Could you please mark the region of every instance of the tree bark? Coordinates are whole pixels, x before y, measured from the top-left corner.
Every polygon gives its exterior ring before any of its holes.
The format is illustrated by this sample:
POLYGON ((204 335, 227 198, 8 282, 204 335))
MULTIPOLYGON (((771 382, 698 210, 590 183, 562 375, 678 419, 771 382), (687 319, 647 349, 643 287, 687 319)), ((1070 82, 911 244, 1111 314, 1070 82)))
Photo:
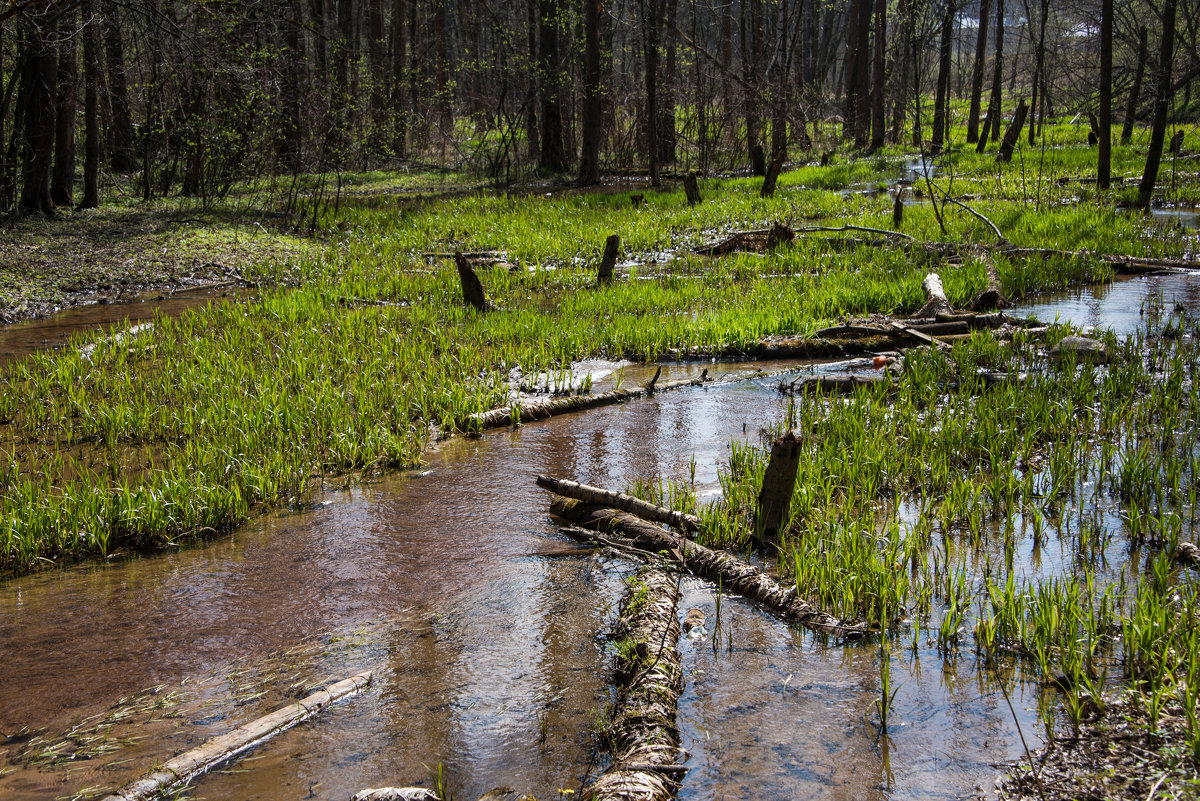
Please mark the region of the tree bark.
POLYGON ((613 234, 607 237, 597 276, 598 282, 600 285, 611 283, 613 279, 613 275, 617 257, 619 252, 620 238, 618 234, 613 234))
POLYGON ((541 126, 539 168, 554 173, 561 173, 567 169, 567 160, 565 151, 561 100, 562 78, 559 60, 558 31, 558 0, 539 0, 539 70, 541 82, 541 126))
POLYGON ((664 0, 639 0, 641 14, 645 77, 645 144, 648 160, 649 177, 652 186, 661 186, 661 170, 658 129, 659 120, 658 91, 659 41, 664 0))
POLYGON ((875 0, 874 61, 873 65, 871 98, 872 102, 871 127, 871 149, 876 150, 884 146, 886 135, 885 103, 886 85, 886 18, 887 0, 875 0))
POLYGON ((1013 120, 1005 134, 997 155, 997 162, 1007 162, 1011 160, 1013 153, 1028 111, 1028 106, 1022 97, 1014 114, 1013 120))
POLYGON ((407 154, 407 126, 408 116, 405 66, 407 49, 406 26, 407 0, 392 0, 390 71, 391 86, 390 97, 392 152, 395 157, 403 159, 407 154))
POLYGON ((794 491, 802 443, 793 433, 789 432, 773 443, 757 502, 754 533, 759 545, 775 545, 785 534, 791 497, 794 491))
MULTIPOLYGON (((968 119, 967 143, 976 143, 979 139, 979 119, 981 108, 981 99, 986 57, 988 31, 991 7, 991 0, 980 0, 978 23, 978 33, 972 74, 970 107, 968 119)), ((986 129, 984 137, 986 140, 986 129)))
POLYGON ((489 309, 486 297, 482 284, 474 270, 461 252, 455 252, 454 259, 461 285, 464 300, 479 312, 485 312, 489 309))
POLYGON ((1035 144, 1038 131, 1038 118, 1039 110, 1045 108, 1045 38, 1049 7, 1049 0, 1041 0, 1041 15, 1039 21, 1039 35, 1036 47, 1035 62, 1035 69, 1032 87, 1032 95, 1028 115, 1029 119, 1028 142, 1031 146, 1035 144))
POLYGON ((582 113, 582 145, 578 181, 580 185, 593 185, 599 183, 599 156, 602 133, 604 93, 600 28, 602 11, 602 0, 583 0, 584 44, 584 91, 582 113))
POLYGON ((57 73, 57 57, 51 44, 52 32, 44 29, 44 19, 28 22, 26 78, 24 97, 24 135, 22 159, 22 186, 19 209, 22 213, 53 213, 53 204, 50 189, 51 168, 55 139, 55 88, 57 73))
POLYGON ((700 529, 700 519, 696 516, 658 506, 630 495, 566 480, 538 475, 535 482, 538 486, 562 496, 594 504, 613 507, 648 521, 668 525, 685 532, 694 532, 700 529))
POLYGON ((109 102, 112 118, 109 134, 109 153, 113 172, 128 173, 135 169, 137 165, 135 154, 133 126, 127 87, 122 28, 116 5, 112 0, 103 0, 102 6, 108 74, 109 102))
POLYGON ((1101 37, 1098 130, 1099 139, 1097 185, 1099 190, 1106 190, 1110 187, 1111 167, 1111 147, 1112 62, 1113 10, 1113 0, 1102 0, 1100 33, 1101 37))
POLYGON ((1131 141, 1148 55, 1148 28, 1144 24, 1139 31, 1139 41, 1136 70, 1134 80, 1130 90, 1121 138, 1121 144, 1127 144, 1131 141))
POLYGON ((1177 0, 1164 0, 1162 10, 1163 30, 1157 79, 1157 94, 1150 141, 1145 168, 1139 187, 1138 206, 1145 209, 1149 204, 1155 188, 1163 147, 1168 113, 1172 94, 1171 73, 1177 5, 1177 0))

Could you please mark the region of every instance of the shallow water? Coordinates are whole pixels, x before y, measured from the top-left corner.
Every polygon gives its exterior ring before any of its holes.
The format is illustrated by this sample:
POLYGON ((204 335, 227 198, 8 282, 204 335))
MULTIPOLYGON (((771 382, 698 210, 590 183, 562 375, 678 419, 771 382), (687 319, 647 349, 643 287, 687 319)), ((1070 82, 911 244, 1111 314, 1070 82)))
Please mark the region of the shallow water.
POLYGON ((1031 316, 1046 322, 1070 323, 1084 330, 1108 328, 1121 337, 1135 333, 1138 329, 1157 322, 1159 328, 1175 315, 1176 310, 1190 310, 1193 314, 1200 309, 1200 272, 1193 273, 1121 278, 1109 284, 1091 286, 1038 296, 1007 311, 1014 316, 1031 316))
MULTIPOLYGON (((696 491, 705 496, 717 492, 717 467, 734 439, 751 438, 786 412, 774 377, 742 383, 686 390, 528 425, 517 431, 448 443, 420 474, 397 475, 352 490, 328 491, 309 508, 263 518, 205 547, 8 581, 0 587, 0 635, 8 680, 0 684, 0 732, 45 728, 57 730, 146 686, 184 682, 263 657, 323 631, 363 628, 363 634, 312 658, 309 674, 337 679, 371 666, 378 674, 368 691, 267 744, 233 770, 201 779, 195 793, 209 798, 342 799, 367 786, 427 784, 431 767, 441 763, 458 798, 473 798, 498 785, 555 798, 560 789, 577 789, 598 758, 595 726, 608 700, 609 653, 603 636, 630 565, 625 561, 577 551, 547 515, 549 496, 533 485, 535 474, 546 473, 611 487, 626 487, 636 476, 687 478, 694 455, 696 491)), ((997 691, 976 681, 971 656, 946 666, 923 638, 915 657, 897 645, 892 676, 900 687, 891 738, 882 740, 872 724, 879 677, 879 646, 822 644, 731 598, 724 598, 722 641, 714 653, 711 639, 684 643, 687 684, 681 707, 682 744, 693 754, 681 797, 952 798, 993 781, 996 763, 1019 755, 1015 726, 997 691)), ((17 801, 128 781, 153 763, 260 712, 216 693, 211 717, 192 713, 172 735, 145 740, 71 770, 25 770, 0 778, 0 796, 17 801)), ((715 588, 688 579, 683 603, 715 615, 715 588)), ((1014 702, 1028 734, 1034 721, 1019 684, 1014 702)), ((699 371, 693 366, 667 370, 664 381, 699 371)))

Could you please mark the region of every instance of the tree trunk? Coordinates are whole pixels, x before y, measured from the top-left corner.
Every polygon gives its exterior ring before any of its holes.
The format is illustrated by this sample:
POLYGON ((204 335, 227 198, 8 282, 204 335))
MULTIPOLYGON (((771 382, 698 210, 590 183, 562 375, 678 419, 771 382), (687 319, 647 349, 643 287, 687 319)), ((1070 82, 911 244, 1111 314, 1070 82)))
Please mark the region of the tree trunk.
POLYGON ((1177 0, 1164 0, 1162 9, 1163 27, 1158 75, 1156 80, 1157 92, 1151 136, 1144 173, 1139 186, 1138 206, 1145 209, 1149 204, 1155 188, 1163 147, 1168 113, 1172 94, 1171 73, 1177 5, 1177 0))
POLYGON ((112 0, 103 0, 102 9, 104 23, 105 45, 108 72, 109 104, 113 116, 109 134, 109 153, 113 172, 128 173, 136 168, 133 127, 127 87, 122 28, 116 5, 112 0))
POLYGON ((29 53, 26 63, 25 119, 22 161, 22 186, 19 209, 22 213, 53 213, 53 204, 50 189, 51 167, 55 141, 55 90, 58 60, 52 44, 53 32, 44 29, 41 20, 28 22, 27 48, 29 53))
POLYGON ((994 65, 993 70, 993 78, 987 116, 989 124, 985 126, 980 138, 984 144, 989 136, 993 142, 1001 137, 1002 118, 1003 49, 1005 26, 1004 15, 1005 11, 1004 0, 997 0, 994 65))
POLYGON ((661 24, 661 16, 664 0, 639 0, 642 19, 646 100, 645 117, 646 151, 648 156, 650 182, 652 186, 661 186, 659 150, 657 146, 658 140, 658 113, 657 92, 658 88, 659 36, 661 24))
POLYGON ((73 205, 76 145, 75 138, 76 106, 78 75, 76 52, 78 45, 75 35, 76 12, 73 8, 62 16, 59 26, 57 54, 57 108, 55 132, 54 161, 51 188, 51 199, 56 205, 67 206, 73 205))
POLYGON ((568 169, 564 144, 561 100, 560 96, 562 80, 559 58, 558 35, 558 0, 539 0, 539 69, 541 81, 541 134, 539 168, 554 173, 560 173, 568 169))
MULTIPOLYGON (((765 170, 765 157, 762 172, 758 171, 755 157, 756 147, 761 153, 761 143, 759 139, 760 118, 758 112, 759 102, 758 59, 761 24, 761 0, 744 0, 741 4, 740 26, 739 30, 743 80, 742 95, 747 154, 755 166, 755 174, 763 174, 765 170)), ((655 2, 655 0, 640 0, 644 2, 655 2)))
POLYGON ((1042 0, 1041 7, 1041 16, 1039 22, 1039 38, 1036 46, 1035 69, 1032 87, 1032 95, 1028 115, 1029 119, 1028 142, 1031 146, 1035 144, 1038 129, 1037 125, 1039 109, 1044 109, 1045 80, 1044 76, 1045 58, 1045 36, 1048 13, 1048 0, 1042 0))
POLYGON ((886 16, 887 0, 875 0, 875 27, 874 56, 871 97, 872 101, 871 128, 871 149, 876 150, 884 146, 886 134, 885 107, 886 73, 886 16))
POLYGON ((1130 90, 1121 138, 1121 144, 1128 144, 1131 140, 1148 56, 1148 28, 1144 24, 1139 31, 1139 41, 1136 70, 1134 80, 1130 90))
POLYGON ((952 64, 953 27, 957 10, 955 0, 948 0, 945 7, 941 28, 939 52, 939 64, 936 91, 932 138, 932 149, 937 153, 948 138, 949 121, 948 116, 950 75, 952 64))
POLYGON ((1106 190, 1110 187, 1111 164, 1111 146, 1112 45, 1113 25, 1113 0, 1102 0, 1100 34, 1101 38, 1098 131, 1099 140, 1097 185, 1100 190, 1106 190))
POLYGON ((602 121, 604 94, 600 29, 602 10, 602 0, 583 0, 584 36, 584 91, 582 113, 582 145, 578 181, 579 185, 593 185, 599 183, 599 155, 602 136, 602 121))
POLYGON ((479 312, 486 312, 488 308, 485 292, 481 282, 474 270, 461 252, 455 252, 454 258, 463 294, 464 300, 479 312))
POLYGON ((618 234, 611 234, 606 240, 601 262, 598 268, 597 279, 599 284, 608 284, 612 282, 614 270, 619 251, 620 243, 620 238, 618 234))
POLYGON ((305 55, 303 10, 299 0, 288 0, 287 17, 284 21, 284 48, 283 62, 285 74, 281 76, 279 128, 276 143, 276 149, 280 161, 294 176, 301 171, 303 162, 302 143, 303 106, 301 97, 306 63, 305 55))
POLYGON ((794 490, 801 449, 801 441, 789 432, 773 443, 757 502, 755 521, 755 536, 760 545, 773 545, 779 542, 786 530, 790 501, 794 490))
POLYGON ((863 148, 869 143, 871 111, 870 84, 870 34, 872 1, 868 0, 851 0, 847 27, 848 41, 845 64, 846 80, 846 118, 843 131, 844 138, 852 139, 856 147, 863 148))
POLYGON ((677 47, 675 29, 677 17, 677 0, 660 0, 663 4, 663 24, 661 28, 661 44, 665 57, 660 63, 658 110, 659 116, 656 130, 658 154, 660 164, 674 164, 676 157, 676 113, 678 72, 677 67, 677 47))
POLYGON ((392 150, 393 155, 398 158, 405 158, 407 154, 407 122, 408 118, 405 63, 407 50, 406 25, 407 0, 393 0, 392 7, 390 69, 390 98, 392 150))
POLYGON ((85 23, 83 48, 85 93, 85 132, 84 147, 85 155, 83 193, 80 208, 95 208, 99 206, 99 173, 100 151, 99 101, 100 57, 100 34, 97 22, 94 18, 94 0, 82 0, 82 12, 85 23))
MULTIPOLYGON (((990 14, 990 0, 980 0, 978 23, 978 31, 971 86, 970 110, 968 119, 967 142, 972 143, 979 141, 979 118, 981 107, 981 98, 986 58, 987 38, 990 14)), ((984 137, 986 140, 986 129, 984 137)))
POLYGON ((997 162, 1007 162, 1011 160, 1022 127, 1028 112, 1028 106, 1022 97, 1011 124, 1005 134, 997 155, 997 162))
POLYGON ((382 0, 367 0, 367 26, 368 42, 367 61, 370 84, 367 140, 369 155, 376 156, 384 152, 388 122, 386 95, 389 83, 387 65, 388 57, 382 0))

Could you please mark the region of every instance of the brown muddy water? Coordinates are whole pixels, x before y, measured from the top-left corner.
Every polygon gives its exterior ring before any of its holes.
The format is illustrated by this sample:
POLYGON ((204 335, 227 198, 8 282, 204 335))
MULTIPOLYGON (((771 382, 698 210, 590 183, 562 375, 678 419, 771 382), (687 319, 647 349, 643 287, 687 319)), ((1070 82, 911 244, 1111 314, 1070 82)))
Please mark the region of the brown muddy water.
MULTIPOLYGON (((454 440, 430 457, 427 469, 344 490, 328 490, 308 508, 269 516, 203 548, 16 579, 0 585, 0 638, 5 658, 0 693, 0 732, 13 737, 1 746, 13 760, 30 736, 51 736, 147 687, 161 684, 160 697, 201 685, 203 693, 132 730, 112 729, 111 750, 51 768, 24 765, 0 779, 0 797, 15 800, 56 797, 122 784, 161 760, 272 707, 236 678, 302 642, 318 642, 281 670, 309 685, 374 668, 377 677, 366 693, 259 747, 250 758, 198 781, 191 794, 210 799, 345 799, 366 786, 428 784, 431 770, 440 763, 457 798, 473 798, 502 785, 550 799, 579 788, 598 760, 597 726, 608 700, 609 647, 603 636, 632 565, 622 559, 576 549, 546 513, 550 497, 533 485, 542 472, 622 488, 639 476, 686 478, 694 456, 696 489, 702 497, 718 493, 717 468, 733 439, 752 438, 786 413, 773 377, 741 383, 681 390, 626 404, 561 417, 475 440, 454 440)), ((880 738, 872 723, 879 686, 879 645, 818 642, 741 602, 723 599, 723 639, 683 643, 687 681, 679 715, 683 744, 692 754, 682 798, 956 798, 991 785, 999 763, 1021 755, 1016 727, 997 687, 978 676, 973 656, 945 663, 922 635, 915 656, 896 645, 892 679, 899 686, 890 738, 880 738)), ((1036 687, 1016 683, 1010 691, 1027 737, 1036 738, 1036 687)), ((715 587, 688 579, 683 608, 698 606, 715 617, 715 587)), ((693 366, 671 368, 669 378, 699 371, 693 366)))
MULTIPOLYGON (((752 439, 787 413, 777 376, 672 392, 443 445, 422 470, 319 493, 305 506, 264 517, 210 544, 160 555, 86 566, 0 582, 0 798, 13 801, 97 796, 142 774, 154 764, 331 681, 371 668, 376 676, 367 692, 258 747, 248 758, 196 782, 190 795, 210 799, 345 799, 366 786, 428 784, 439 765, 456 798, 473 800, 494 787, 508 787, 546 799, 575 794, 603 762, 597 730, 609 699, 610 644, 604 639, 631 563, 575 546, 546 513, 550 498, 532 483, 539 472, 621 489, 642 478, 693 479, 701 500, 719 494, 717 466, 728 457, 730 440, 752 439)), ((892 730, 882 738, 874 724, 880 685, 880 644, 825 641, 782 624, 749 605, 725 596, 720 637, 682 642, 686 679, 679 723, 684 747, 691 753, 681 798, 953 799, 989 793, 1004 762, 1023 756, 1017 725, 994 676, 965 645, 957 659, 943 659, 926 632, 938 629, 937 612, 916 638, 903 629, 892 647, 892 730)), ((1176 306, 1200 306, 1200 280, 1192 275, 1137 279, 1042 300, 1018 311, 1130 332, 1151 313, 1168 318, 1176 306)), ((1062 538, 1033 549, 1027 536, 1016 554, 1016 570, 1031 576, 1061 574, 1073 569, 1073 546, 1062 538)), ((1002 678, 1030 749, 1040 745, 1039 686, 1009 675, 1002 678)), ((716 587, 687 578, 680 612, 695 606, 716 617, 716 587)), ((614 380, 644 382, 646 367, 596 364, 596 392, 614 380)), ((716 376, 775 366, 710 364, 667 367, 663 380, 696 374, 704 365, 716 376)))
POLYGON ((113 326, 120 328, 152 319, 158 314, 177 316, 189 309, 201 307, 210 302, 218 302, 224 299, 245 298, 250 294, 247 290, 234 287, 187 289, 171 295, 152 293, 132 302, 90 304, 67 309, 51 316, 0 327, 0 365, 38 351, 63 347, 69 344, 73 335, 113 326))

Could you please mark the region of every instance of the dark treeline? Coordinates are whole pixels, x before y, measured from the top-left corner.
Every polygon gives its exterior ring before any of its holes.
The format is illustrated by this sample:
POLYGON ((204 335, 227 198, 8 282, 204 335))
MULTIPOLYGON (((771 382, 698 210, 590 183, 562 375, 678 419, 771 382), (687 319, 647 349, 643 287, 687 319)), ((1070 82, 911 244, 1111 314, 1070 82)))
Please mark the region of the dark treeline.
POLYGON ((56 206, 96 206, 105 177, 119 175, 145 199, 176 194, 209 200, 250 179, 396 167, 405 162, 467 168, 502 183, 539 171, 570 174, 586 185, 607 172, 639 172, 657 183, 663 171, 766 170, 770 163, 842 141, 863 151, 892 143, 944 148, 955 123, 966 122, 967 142, 994 143, 1020 100, 1028 102, 1028 141, 1035 142, 1046 119, 1068 114, 1122 122, 1125 141, 1133 123, 1164 113, 1187 114, 1200 62, 1197 45, 1198 0, 1173 2, 1088 0, 421 0, 11 0, 0 8, 0 210, 50 213, 56 206), (1163 19, 1172 17, 1169 53, 1162 54, 1163 19))

